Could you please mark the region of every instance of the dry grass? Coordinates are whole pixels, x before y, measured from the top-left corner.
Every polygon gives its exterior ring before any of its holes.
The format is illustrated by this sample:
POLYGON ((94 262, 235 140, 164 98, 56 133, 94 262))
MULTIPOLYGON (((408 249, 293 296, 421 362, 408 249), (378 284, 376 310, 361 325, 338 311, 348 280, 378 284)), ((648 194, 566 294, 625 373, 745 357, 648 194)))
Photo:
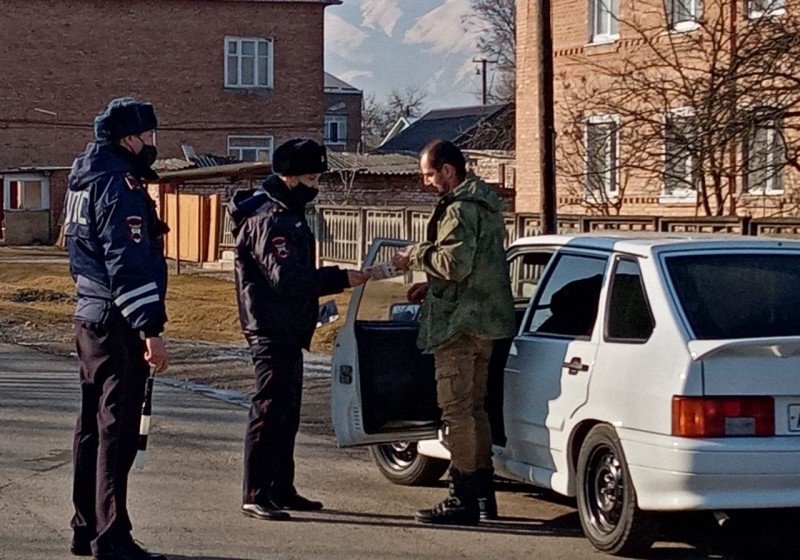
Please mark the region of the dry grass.
MULTIPOLYGON (((23 338, 30 339, 68 341, 71 337, 71 317, 74 310, 74 287, 66 264, 6 262, 0 262, 0 330, 24 331, 23 338)), ((193 274, 170 276, 167 298, 168 323, 166 331, 169 339, 175 339, 239 345, 244 342, 240 331, 233 283, 226 279, 193 274)), ((375 319, 388 317, 389 302, 404 300, 405 288, 400 284, 389 282, 368 283, 366 299, 359 314, 361 318, 375 319)), ((345 293, 334 296, 340 315, 338 320, 317 329, 312 345, 313 352, 330 354, 337 334, 346 314, 352 291, 348 289, 345 293)), ((63 252, 47 251, 43 248, 24 252, 25 257, 64 256, 63 252)), ((21 252, 10 248, 1 248, 0 257, 19 257, 21 252)))
POLYGON ((48 264, 0 263, 0 315, 3 323, 24 322, 47 324, 54 322, 58 324, 69 323, 74 307, 74 302, 70 301, 74 288, 66 265, 48 264), (62 296, 61 300, 52 296, 56 294, 62 296))

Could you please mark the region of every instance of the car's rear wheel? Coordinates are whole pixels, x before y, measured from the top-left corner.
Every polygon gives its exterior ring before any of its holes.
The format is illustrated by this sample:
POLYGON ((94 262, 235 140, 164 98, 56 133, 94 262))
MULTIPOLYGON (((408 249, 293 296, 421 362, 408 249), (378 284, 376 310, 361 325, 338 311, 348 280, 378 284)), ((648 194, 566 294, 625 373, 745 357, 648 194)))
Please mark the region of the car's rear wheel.
POLYGON ((653 515, 638 509, 636 495, 619 439, 611 426, 599 425, 591 430, 581 446, 577 467, 577 501, 580 520, 585 534, 597 549, 614 555, 630 555, 650 548, 656 537, 656 525, 653 515))
POLYGON ((369 450, 373 460, 384 476, 393 483, 400 485, 419 486, 433 483, 439 480, 449 467, 449 461, 425 456, 418 453, 416 442, 396 442, 389 444, 372 445, 369 450))

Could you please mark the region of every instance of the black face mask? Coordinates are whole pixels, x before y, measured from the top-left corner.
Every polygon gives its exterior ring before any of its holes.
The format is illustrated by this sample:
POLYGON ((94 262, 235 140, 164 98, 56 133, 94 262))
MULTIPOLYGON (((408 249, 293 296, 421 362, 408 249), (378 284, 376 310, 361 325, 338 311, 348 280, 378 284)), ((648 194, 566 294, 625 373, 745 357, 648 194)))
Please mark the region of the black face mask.
POLYGON ((291 190, 292 196, 299 203, 305 204, 312 201, 319 194, 319 189, 307 185, 303 183, 299 183, 291 190))
POLYGON ((157 159, 158 151, 156 147, 151 145, 144 144, 140 152, 136 155, 139 165, 143 168, 150 169, 157 159))

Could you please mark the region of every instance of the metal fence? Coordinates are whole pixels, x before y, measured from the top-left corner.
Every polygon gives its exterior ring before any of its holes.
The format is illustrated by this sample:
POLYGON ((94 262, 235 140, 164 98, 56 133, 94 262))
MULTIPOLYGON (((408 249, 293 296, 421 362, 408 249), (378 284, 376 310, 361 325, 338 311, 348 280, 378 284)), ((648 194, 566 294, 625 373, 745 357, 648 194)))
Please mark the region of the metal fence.
MULTIPOLYGON (((319 259, 325 262, 359 265, 373 239, 380 237, 402 238, 415 241, 425 239, 427 224, 430 219, 432 208, 403 208, 397 207, 363 208, 336 206, 317 206, 316 216, 320 229, 316 232, 320 241, 319 259), (346 221, 347 227, 341 225, 346 221)), ((558 233, 569 234, 610 231, 683 233, 709 233, 758 236, 800 237, 800 218, 758 219, 747 217, 696 217, 618 216, 589 216, 559 215, 557 221, 558 233)), ((539 214, 505 214, 506 237, 507 245, 522 237, 541 234, 541 224, 539 214)))
MULTIPOLYGON (((317 238, 319 262, 360 267, 363 258, 375 238, 396 238, 417 241, 425 239, 432 208, 398 207, 359 207, 320 205, 309 209, 307 218, 317 238)), ((557 221, 558 232, 563 234, 614 231, 685 233, 715 233, 756 236, 800 237, 800 218, 758 219, 747 217, 700 217, 614 216, 589 216, 559 215, 557 221)), ((507 245, 522 237, 537 235, 542 232, 539 215, 518 213, 504 215, 507 245)), ((230 218, 226 211, 220 231, 220 246, 224 248, 233 246, 234 240, 230 230, 230 218)))

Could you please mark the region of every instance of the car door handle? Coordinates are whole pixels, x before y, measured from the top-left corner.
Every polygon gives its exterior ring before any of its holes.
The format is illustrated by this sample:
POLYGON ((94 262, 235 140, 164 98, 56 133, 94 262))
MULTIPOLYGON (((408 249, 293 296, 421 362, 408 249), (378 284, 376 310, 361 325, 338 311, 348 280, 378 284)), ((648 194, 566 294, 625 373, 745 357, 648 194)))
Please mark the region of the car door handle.
POLYGON ((585 372, 589 370, 589 366, 583 363, 579 357, 573 357, 570 362, 563 363, 563 368, 566 368, 568 370, 568 374, 572 375, 576 375, 580 372, 585 372))

